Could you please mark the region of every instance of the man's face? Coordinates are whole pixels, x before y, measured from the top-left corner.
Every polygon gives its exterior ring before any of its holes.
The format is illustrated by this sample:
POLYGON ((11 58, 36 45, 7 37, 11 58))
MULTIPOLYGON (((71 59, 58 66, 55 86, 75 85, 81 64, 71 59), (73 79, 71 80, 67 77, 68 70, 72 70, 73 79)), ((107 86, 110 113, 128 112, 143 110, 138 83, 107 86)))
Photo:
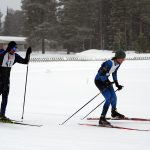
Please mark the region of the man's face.
POLYGON ((116 61, 120 64, 122 64, 125 59, 126 58, 117 58, 116 61))
POLYGON ((13 55, 16 51, 17 49, 18 48, 15 47, 11 48, 11 49, 9 53, 13 55))

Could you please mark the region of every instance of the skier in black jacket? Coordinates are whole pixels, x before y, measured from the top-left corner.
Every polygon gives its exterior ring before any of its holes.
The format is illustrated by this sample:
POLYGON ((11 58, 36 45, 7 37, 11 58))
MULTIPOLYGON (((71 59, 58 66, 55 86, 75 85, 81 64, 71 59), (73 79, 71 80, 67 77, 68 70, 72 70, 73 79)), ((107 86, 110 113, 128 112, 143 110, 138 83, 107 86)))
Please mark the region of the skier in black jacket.
POLYGON ((0 95, 2 95, 1 109, 0 112, 0 120, 5 121, 11 121, 5 115, 7 103, 8 101, 9 90, 10 82, 10 76, 11 68, 16 62, 19 63, 24 64, 28 64, 31 52, 32 52, 31 47, 28 48, 26 52, 26 56, 27 57, 23 58, 18 54, 16 52, 17 46, 16 42, 12 41, 10 42, 9 42, 7 47, 6 50, 2 49, 0 51, 0 95))

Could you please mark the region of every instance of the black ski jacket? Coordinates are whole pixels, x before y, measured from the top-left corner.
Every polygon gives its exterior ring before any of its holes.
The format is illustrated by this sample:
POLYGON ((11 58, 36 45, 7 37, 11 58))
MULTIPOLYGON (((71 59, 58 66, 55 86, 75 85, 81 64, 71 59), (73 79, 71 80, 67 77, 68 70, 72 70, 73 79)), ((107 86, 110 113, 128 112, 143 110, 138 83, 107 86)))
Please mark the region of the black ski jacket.
POLYGON ((22 58, 19 54, 15 53, 13 55, 8 53, 6 50, 2 49, 0 51, 0 83, 3 84, 1 83, 5 84, 9 84, 9 83, 11 68, 15 63, 28 64, 29 60, 29 55, 31 54, 26 53, 26 57, 24 58, 22 58))

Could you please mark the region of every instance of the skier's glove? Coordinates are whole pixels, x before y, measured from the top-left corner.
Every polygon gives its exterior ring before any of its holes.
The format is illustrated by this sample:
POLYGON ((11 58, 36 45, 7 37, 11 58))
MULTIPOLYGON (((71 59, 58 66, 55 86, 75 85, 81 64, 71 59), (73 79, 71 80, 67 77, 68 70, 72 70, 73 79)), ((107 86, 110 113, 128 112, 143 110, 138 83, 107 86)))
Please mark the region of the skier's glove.
POLYGON ((26 58, 25 58, 27 63, 29 63, 30 57, 30 55, 32 52, 31 46, 30 48, 29 46, 26 52, 26 58))
POLYGON ((119 90, 123 90, 121 89, 125 86, 119 85, 117 81, 115 81, 115 84, 118 89, 119 90))
POLYGON ((117 86, 118 90, 120 90, 125 86, 119 85, 117 86))
POLYGON ((32 48, 30 47, 28 47, 27 51, 27 55, 30 55, 32 52, 32 48))
POLYGON ((108 87, 112 85, 114 82, 109 81, 111 80, 106 80, 105 83, 108 87))

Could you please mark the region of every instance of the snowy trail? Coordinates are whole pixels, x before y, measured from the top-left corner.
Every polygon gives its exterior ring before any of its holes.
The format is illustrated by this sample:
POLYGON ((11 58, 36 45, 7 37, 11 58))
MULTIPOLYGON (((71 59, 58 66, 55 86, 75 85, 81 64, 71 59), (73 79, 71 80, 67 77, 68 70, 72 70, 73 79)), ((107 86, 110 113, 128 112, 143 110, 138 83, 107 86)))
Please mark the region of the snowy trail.
MULTIPOLYGON (((100 95, 91 103, 80 112, 63 125, 62 126, 58 125, 67 118, 99 92, 93 82, 94 77, 102 62, 96 62, 60 62, 38 63, 30 63, 29 67, 29 71, 26 100, 24 122, 38 124, 42 124, 45 126, 39 128, 15 125, 3 124, 0 123, 0 149, 7 150, 51 150, 49 149, 58 150, 62 149, 65 150, 75 150, 79 149, 92 150, 90 149, 98 150, 103 148, 107 149, 126 150, 135 150, 148 149, 149 147, 150 132, 140 132, 98 128, 91 128, 77 125, 80 123, 97 123, 97 121, 89 121, 85 120, 81 121, 80 119, 103 100, 103 97, 100 95)), ((150 76, 150 61, 125 61, 122 65, 118 73, 118 78, 121 84, 125 86, 123 90, 117 93, 118 97, 118 110, 130 117, 139 117, 150 118, 150 112, 149 108, 150 102, 148 98, 149 96, 150 82, 149 78, 150 76)), ((11 74, 11 84, 7 114, 9 117, 17 120, 21 118, 23 99, 26 66, 16 64, 13 68, 11 74)), ((150 122, 140 122, 112 121, 113 125, 118 125, 126 127, 131 127, 144 129, 146 128, 150 129, 150 122)), ((100 107, 89 116, 91 117, 96 117, 100 115, 102 107, 100 107)), ((108 116, 110 116, 110 112, 108 112, 108 116)))

